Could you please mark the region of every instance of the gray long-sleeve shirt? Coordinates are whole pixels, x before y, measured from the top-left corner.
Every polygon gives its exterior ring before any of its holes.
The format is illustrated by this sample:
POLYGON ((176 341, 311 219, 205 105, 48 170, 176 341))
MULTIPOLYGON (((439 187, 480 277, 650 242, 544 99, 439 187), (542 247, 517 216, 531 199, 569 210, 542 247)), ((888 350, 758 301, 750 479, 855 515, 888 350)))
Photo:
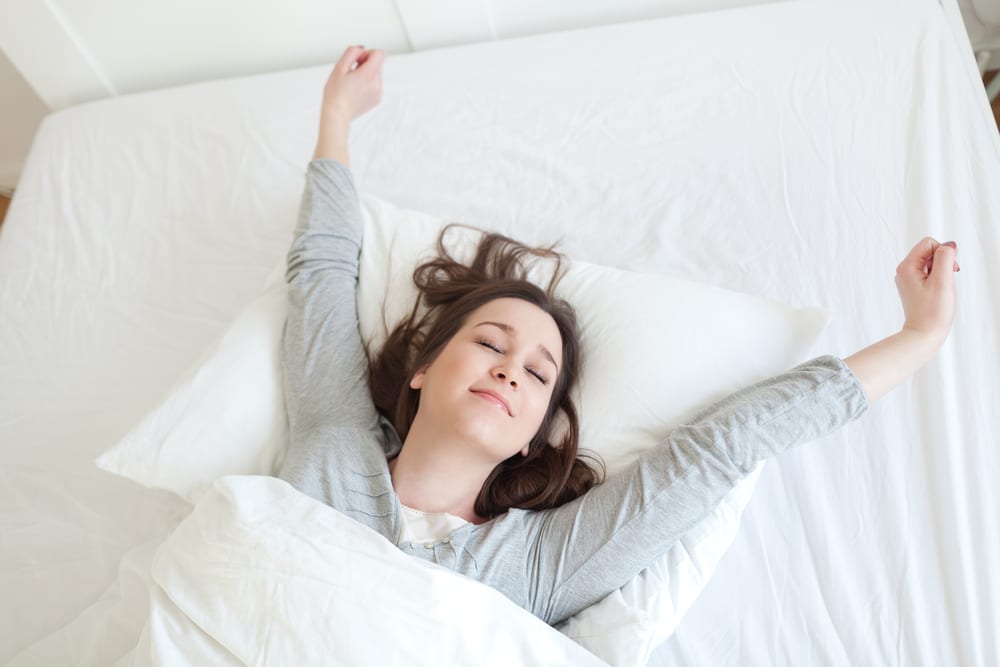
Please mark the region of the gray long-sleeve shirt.
POLYGON ((400 543, 401 505, 393 489, 387 461, 402 445, 390 422, 379 415, 370 396, 356 307, 356 292, 363 227, 359 198, 350 169, 336 160, 322 158, 309 163, 299 216, 288 258, 287 274, 289 306, 283 341, 284 378, 290 445, 278 477, 385 536, 406 553, 429 560, 485 583, 552 625, 559 623, 616 590, 656 560, 689 529, 709 514, 732 487, 761 461, 803 442, 816 439, 863 415, 869 404, 859 381, 840 358, 820 356, 774 378, 754 384, 709 407, 689 423, 671 432, 661 444, 644 452, 634 463, 563 507, 539 511, 513 509, 485 524, 468 524, 438 542, 400 543))

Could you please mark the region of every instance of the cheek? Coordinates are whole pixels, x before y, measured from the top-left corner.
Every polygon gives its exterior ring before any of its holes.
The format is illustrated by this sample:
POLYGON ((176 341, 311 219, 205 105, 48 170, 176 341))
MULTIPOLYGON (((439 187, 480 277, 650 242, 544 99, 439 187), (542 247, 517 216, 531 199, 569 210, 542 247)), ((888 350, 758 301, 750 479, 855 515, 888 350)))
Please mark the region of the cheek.
POLYGON ((535 421, 539 427, 547 414, 551 401, 551 394, 542 394, 536 400, 532 402, 532 407, 531 411, 535 421))
POLYGON ((454 376, 468 367, 469 363, 469 359, 468 355, 457 354, 452 350, 445 350, 439 357, 436 364, 436 370, 438 375, 446 377, 454 376))

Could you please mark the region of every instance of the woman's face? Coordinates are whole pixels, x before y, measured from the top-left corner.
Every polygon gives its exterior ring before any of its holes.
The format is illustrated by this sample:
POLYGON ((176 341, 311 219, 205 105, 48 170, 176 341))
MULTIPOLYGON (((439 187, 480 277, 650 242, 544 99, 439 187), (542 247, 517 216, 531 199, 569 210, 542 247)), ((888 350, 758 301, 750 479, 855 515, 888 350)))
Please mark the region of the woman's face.
POLYGON ((499 298, 474 310, 432 363, 414 375, 409 386, 421 391, 417 419, 425 419, 439 429, 455 430, 494 464, 522 451, 537 432, 546 413, 562 362, 562 340, 557 326, 552 317, 533 304, 516 298, 499 298))

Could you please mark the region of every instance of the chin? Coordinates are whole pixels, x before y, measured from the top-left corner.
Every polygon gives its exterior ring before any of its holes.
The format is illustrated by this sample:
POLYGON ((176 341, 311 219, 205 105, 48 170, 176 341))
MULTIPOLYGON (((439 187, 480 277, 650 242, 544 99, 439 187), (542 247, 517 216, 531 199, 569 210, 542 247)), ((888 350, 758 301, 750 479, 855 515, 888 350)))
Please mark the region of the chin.
POLYGON ((486 454, 493 460, 499 463, 513 455, 509 452, 517 453, 523 445, 518 446, 514 444, 504 442, 510 439, 510 433, 499 433, 493 425, 482 419, 474 419, 461 424, 455 425, 462 439, 467 442, 468 446, 486 454))

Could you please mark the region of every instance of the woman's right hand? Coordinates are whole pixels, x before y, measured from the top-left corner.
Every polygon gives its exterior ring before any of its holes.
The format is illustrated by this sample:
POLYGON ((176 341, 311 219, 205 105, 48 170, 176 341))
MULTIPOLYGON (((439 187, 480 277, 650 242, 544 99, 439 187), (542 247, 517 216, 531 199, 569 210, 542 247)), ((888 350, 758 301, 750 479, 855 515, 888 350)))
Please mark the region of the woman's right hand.
POLYGON ((939 345, 943 343, 951 329, 955 313, 955 272, 960 270, 956 260, 958 247, 953 241, 942 244, 930 237, 924 237, 909 253, 897 267, 895 280, 904 311, 904 322, 903 329, 921 333, 939 345))
POLYGON ((341 123, 346 125, 379 104, 382 91, 381 67, 386 55, 384 51, 377 49, 365 50, 363 46, 352 46, 347 48, 333 69, 324 87, 322 108, 323 122, 341 123))

